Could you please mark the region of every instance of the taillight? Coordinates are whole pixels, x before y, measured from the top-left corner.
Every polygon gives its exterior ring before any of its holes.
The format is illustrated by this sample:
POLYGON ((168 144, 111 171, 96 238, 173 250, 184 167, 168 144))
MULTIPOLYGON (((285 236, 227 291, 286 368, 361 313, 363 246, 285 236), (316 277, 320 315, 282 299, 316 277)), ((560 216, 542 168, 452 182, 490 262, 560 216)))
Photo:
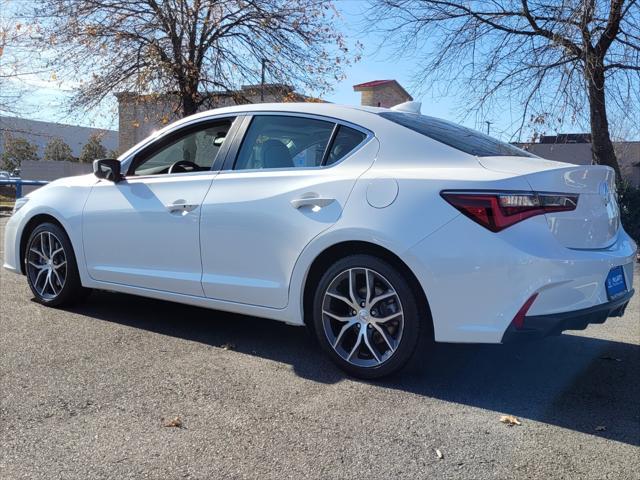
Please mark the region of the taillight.
POLYGON ((578 195, 573 194, 530 192, 497 191, 487 192, 465 191, 443 191, 440 196, 466 216, 495 233, 531 217, 549 212, 573 211, 577 207, 578 195))
POLYGON ((535 293, 527 300, 516 314, 513 319, 511 323, 514 327, 520 330, 524 328, 524 320, 527 313, 538 296, 538 293, 535 293))

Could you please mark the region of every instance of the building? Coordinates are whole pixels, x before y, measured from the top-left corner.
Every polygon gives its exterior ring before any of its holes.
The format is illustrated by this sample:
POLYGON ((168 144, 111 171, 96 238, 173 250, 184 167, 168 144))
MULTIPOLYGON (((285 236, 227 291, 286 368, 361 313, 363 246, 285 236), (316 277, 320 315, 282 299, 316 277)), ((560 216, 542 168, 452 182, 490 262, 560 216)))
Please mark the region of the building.
POLYGON ((354 91, 361 92, 361 106, 367 106, 380 107, 389 108, 398 104, 413 100, 406 90, 395 80, 376 80, 359 84, 353 86, 354 91))
MULTIPOLYGON (((542 136, 539 142, 517 144, 522 148, 538 156, 548 159, 581 165, 587 165, 592 163, 591 142, 591 135, 587 133, 579 133, 577 134, 561 134, 553 136, 542 136)), ((640 141, 630 141, 626 142, 614 142, 614 147, 623 178, 628 182, 636 187, 640 187, 640 141)))
POLYGON ((70 146, 74 157, 79 157, 82 147, 88 140, 90 136, 97 133, 101 136, 102 143, 108 151, 118 149, 118 131, 100 129, 50 122, 31 120, 16 117, 0 116, 0 154, 4 149, 4 138, 6 133, 18 137, 22 137, 37 146, 39 158, 43 157, 45 146, 52 139, 58 137, 70 146))
POLYGON ((539 143, 548 144, 576 144, 591 143, 591 133, 562 133, 555 135, 544 135, 540 137, 539 143))

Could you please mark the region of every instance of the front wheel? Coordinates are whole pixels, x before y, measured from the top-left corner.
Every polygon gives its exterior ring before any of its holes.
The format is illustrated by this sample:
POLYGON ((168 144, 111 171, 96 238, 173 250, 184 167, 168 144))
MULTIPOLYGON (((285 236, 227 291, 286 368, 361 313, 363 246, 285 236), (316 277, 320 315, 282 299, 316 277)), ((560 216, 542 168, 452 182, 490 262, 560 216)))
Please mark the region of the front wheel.
POLYGON ((413 354, 420 334, 420 310, 410 284, 398 270, 385 261, 370 255, 353 255, 337 261, 324 274, 315 293, 313 311, 314 330, 322 347, 336 364, 353 376, 368 379, 377 378, 391 374, 402 368, 413 354))
POLYGON ((27 243, 25 255, 25 267, 28 284, 37 302, 49 306, 60 306, 72 304, 85 298, 90 290, 82 287, 75 257, 69 238, 62 228, 52 223, 43 223, 35 228, 32 232, 27 243))

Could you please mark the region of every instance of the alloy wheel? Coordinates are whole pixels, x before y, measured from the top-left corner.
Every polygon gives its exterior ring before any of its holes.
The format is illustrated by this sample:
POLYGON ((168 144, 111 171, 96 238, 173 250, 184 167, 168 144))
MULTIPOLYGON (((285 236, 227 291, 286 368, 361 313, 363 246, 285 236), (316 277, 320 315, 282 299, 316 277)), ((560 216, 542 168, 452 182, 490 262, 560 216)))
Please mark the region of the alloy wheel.
POLYGON ((29 280, 34 289, 40 297, 46 300, 51 300, 56 298, 60 293, 64 287, 67 276, 67 260, 63 245, 58 237, 54 234, 48 231, 43 231, 32 239, 27 254, 27 272, 29 280))
POLYGON ((389 281, 379 273, 369 268, 351 268, 336 275, 329 285, 324 295, 322 307, 322 321, 325 335, 333 349, 341 358, 358 367, 377 367, 391 358, 400 344, 404 327, 404 316, 400 297, 389 281))

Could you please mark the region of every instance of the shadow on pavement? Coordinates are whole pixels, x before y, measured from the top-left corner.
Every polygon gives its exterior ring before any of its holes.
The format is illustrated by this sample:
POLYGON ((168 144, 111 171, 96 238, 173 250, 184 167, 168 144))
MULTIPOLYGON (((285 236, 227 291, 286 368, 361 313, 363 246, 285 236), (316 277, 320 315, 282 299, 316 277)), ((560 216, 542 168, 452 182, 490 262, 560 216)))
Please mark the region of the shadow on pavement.
MULTIPOLYGON (((457 345, 437 344, 428 352, 419 352, 411 365, 397 376, 374 383, 381 388, 390 388, 533 420, 634 445, 640 445, 640 346, 567 334, 524 345, 457 345), (596 431, 597 426, 607 426, 605 431, 596 431)), ((334 383, 346 378, 322 353, 304 328, 293 327, 277 322, 127 295, 102 292, 94 292, 87 302, 73 309, 77 313, 107 321, 214 346, 234 343, 236 351, 290 364, 297 375, 316 382, 334 383)))

